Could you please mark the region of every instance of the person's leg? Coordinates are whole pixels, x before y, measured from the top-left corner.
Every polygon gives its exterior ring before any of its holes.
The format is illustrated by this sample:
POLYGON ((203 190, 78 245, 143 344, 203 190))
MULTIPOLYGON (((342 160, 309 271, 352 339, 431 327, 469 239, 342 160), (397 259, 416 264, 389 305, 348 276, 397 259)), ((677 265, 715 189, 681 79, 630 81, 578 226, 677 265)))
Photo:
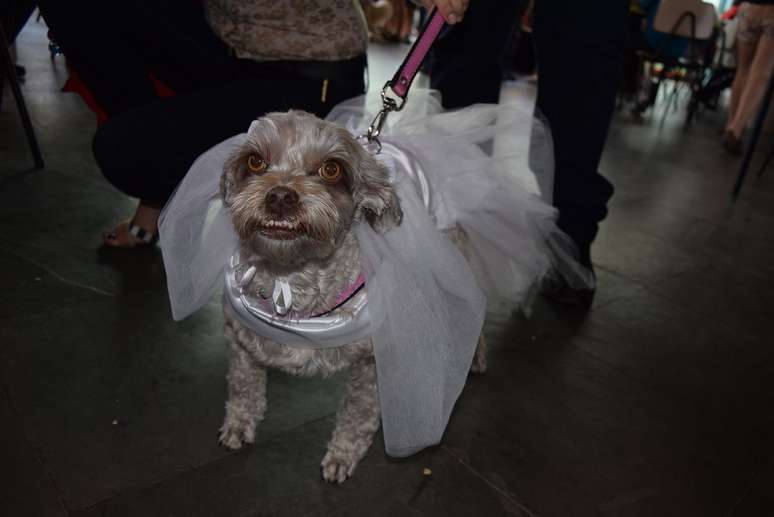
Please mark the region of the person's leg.
POLYGON ((537 107, 548 120, 554 141, 555 169, 554 204, 559 210, 558 226, 575 241, 581 253, 581 262, 591 267, 590 246, 597 233, 599 223, 607 214, 606 204, 613 192, 613 187, 597 170, 614 110, 625 42, 628 2, 624 0, 597 0, 593 2, 578 2, 574 0, 540 0, 536 5, 534 32, 538 66, 538 92, 537 107))
POLYGON ((39 5, 43 16, 57 42, 63 49, 69 65, 76 71, 99 105, 110 117, 155 101, 158 97, 149 76, 150 72, 176 92, 189 91, 230 79, 231 61, 228 49, 211 30, 207 24, 201 3, 188 0, 172 0, 161 2, 138 0, 117 9, 115 5, 95 0, 79 0, 75 2, 63 2, 59 0, 40 0, 39 5))
POLYGON ((757 42, 737 41, 737 65, 734 80, 732 84, 727 128, 731 125, 737 113, 740 99, 747 83, 749 71, 755 54, 756 46, 757 42))
POLYGON ((207 21, 203 2, 187 0, 165 0, 161 2, 150 2, 145 0, 137 4, 137 17, 145 20, 141 31, 134 31, 129 35, 140 57, 154 76, 177 93, 193 91, 203 88, 213 87, 238 78, 239 74, 238 61, 231 50, 214 32, 207 21))
POLYGON ((755 54, 750 67, 745 85, 738 102, 737 109, 728 127, 728 131, 736 138, 740 138, 745 128, 758 108, 760 104, 774 66, 774 36, 764 34, 759 40, 755 50, 755 54))
POLYGON ((510 37, 521 13, 526 6, 528 0, 510 1, 479 0, 471 2, 462 22, 454 26, 436 42, 432 51, 430 66, 431 87, 440 91, 444 108, 451 109, 477 103, 498 103, 504 73, 502 60, 510 37))
MULTIPOLYGON (((212 146, 234 135, 246 131, 251 121, 268 111, 284 111, 292 108, 305 110, 323 117, 337 102, 364 93, 365 57, 333 66, 340 71, 331 75, 325 87, 324 79, 292 72, 295 65, 243 63, 249 69, 242 79, 227 83, 218 88, 204 89, 155 102, 110 119, 98 129, 93 144, 94 154, 103 173, 111 183, 126 194, 143 200, 132 222, 154 236, 160 210, 196 158, 212 146)), ((131 247, 138 243, 128 235, 128 223, 123 223, 105 236, 105 243, 110 246, 131 247)))
POLYGON ((163 205, 157 203, 150 200, 140 200, 134 214, 130 220, 120 223, 111 230, 103 234, 103 241, 105 245, 112 247, 127 248, 131 248, 148 245, 154 245, 158 239, 158 221, 163 205))
POLYGON ((109 7, 101 0, 80 0, 76 2, 63 2, 59 0, 40 0, 39 5, 40 11, 57 43, 64 51, 69 66, 73 68, 92 94, 101 108, 110 116, 153 101, 156 97, 153 86, 147 75, 147 70, 142 60, 126 37, 125 24, 135 20, 133 8, 126 8, 115 12, 116 6, 111 3, 109 7))

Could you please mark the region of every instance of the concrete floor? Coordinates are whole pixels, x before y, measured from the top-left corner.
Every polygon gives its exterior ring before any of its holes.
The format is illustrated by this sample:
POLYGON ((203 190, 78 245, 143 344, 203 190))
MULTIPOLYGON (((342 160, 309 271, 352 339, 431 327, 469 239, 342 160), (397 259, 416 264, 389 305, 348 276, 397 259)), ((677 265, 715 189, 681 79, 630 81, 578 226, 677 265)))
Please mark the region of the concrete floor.
MULTIPOLYGON (((274 373, 270 380, 270 408, 253 447, 233 453, 218 446, 216 436, 223 412, 226 361, 218 300, 182 324, 171 322, 159 252, 99 253, 101 230, 129 215, 134 204, 104 182, 89 151, 95 119, 76 96, 58 91, 66 75, 62 57, 49 61, 43 26, 31 24, 19 38, 19 61, 29 70, 24 90, 48 167, 35 172, 9 91, 5 91, 0 121, 0 513, 5 516, 403 516, 774 516, 774 442, 772 438, 774 383, 774 172, 747 184, 737 204, 729 200, 739 161, 719 150, 717 133, 723 114, 706 114, 686 133, 679 114, 669 115, 662 130, 657 116, 635 124, 623 112, 616 116, 601 169, 618 187, 594 251, 600 286, 593 308, 584 320, 539 301, 531 320, 492 314, 486 330, 493 347, 488 374, 471 378, 459 402, 442 445, 400 462, 385 457, 380 436, 352 480, 339 487, 322 483, 318 471, 343 381, 302 380, 274 373)), ((373 49, 375 84, 380 86, 403 52, 379 47, 373 49)), ((505 97, 529 94, 529 85, 508 85, 505 97)))

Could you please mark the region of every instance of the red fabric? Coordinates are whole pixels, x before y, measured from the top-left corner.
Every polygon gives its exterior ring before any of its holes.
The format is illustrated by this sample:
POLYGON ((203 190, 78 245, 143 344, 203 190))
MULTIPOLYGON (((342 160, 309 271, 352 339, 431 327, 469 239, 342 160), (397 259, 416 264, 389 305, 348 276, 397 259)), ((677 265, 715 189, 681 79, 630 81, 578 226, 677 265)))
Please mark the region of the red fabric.
POLYGON ((721 15, 720 19, 723 20, 727 20, 734 19, 739 9, 739 6, 733 6, 721 15))
POLYGON ((99 106, 91 93, 82 81, 76 72, 71 69, 69 72, 69 76, 62 89, 63 92, 73 92, 79 94, 88 107, 96 114, 98 125, 109 119, 107 115, 99 106))
MULTIPOLYGON (((99 105, 91 92, 73 69, 69 69, 69 76, 62 89, 63 92, 73 92, 79 94, 86 104, 97 115, 97 124, 99 125, 108 120, 109 116, 99 105)), ((168 98, 176 95, 173 90, 149 73, 149 78, 153 84, 156 94, 160 98, 168 98)))
POLYGON ((176 92, 164 83, 157 79, 151 74, 148 75, 153 84, 156 91, 157 96, 162 99, 171 97, 175 96, 176 92))

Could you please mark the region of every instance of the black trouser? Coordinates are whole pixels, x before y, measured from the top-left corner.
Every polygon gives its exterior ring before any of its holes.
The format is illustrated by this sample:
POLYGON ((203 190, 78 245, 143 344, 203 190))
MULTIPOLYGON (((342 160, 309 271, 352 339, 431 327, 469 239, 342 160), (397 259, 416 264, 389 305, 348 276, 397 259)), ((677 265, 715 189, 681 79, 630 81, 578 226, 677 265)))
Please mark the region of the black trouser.
POLYGON ((559 227, 574 239, 584 255, 597 234, 598 224, 607 214, 606 205, 613 193, 613 186, 597 171, 615 106, 627 34, 628 0, 595 0, 591 3, 574 0, 536 0, 534 30, 538 67, 538 90, 537 107, 549 121, 554 142, 556 167, 553 204, 559 208, 559 227))
POLYGON ((429 63, 429 70, 432 88, 441 91, 443 106, 448 109, 461 107, 476 103, 498 103, 504 72, 503 61, 509 41, 519 16, 527 4, 527 0, 471 0, 463 22, 450 28, 434 45, 429 63))
POLYGON ((99 128, 93 142, 94 154, 106 178, 118 188, 129 195, 159 204, 165 202, 196 158, 212 146, 236 134, 246 132, 252 121, 268 112, 301 109, 323 117, 339 101, 364 93, 364 58, 329 65, 286 63, 244 63, 247 69, 243 76, 220 86, 187 93, 139 107, 109 120, 99 128), (306 75, 307 70, 319 68, 318 72, 329 71, 324 76, 306 75))
MULTIPOLYGON (((585 256, 597 232, 598 223, 607 215, 606 204, 613 192, 612 186, 597 170, 614 108, 626 34, 627 0, 596 0, 589 2, 574 0, 536 0, 534 30, 539 80, 537 106, 549 122, 554 139, 555 169, 554 203, 560 211, 559 227, 574 239, 585 256)), ((450 52, 436 53, 431 73, 439 75, 433 79, 433 85, 440 89, 446 106, 456 106, 478 102, 497 102, 502 76, 497 76, 492 64, 497 63, 515 22, 521 3, 495 0, 473 1, 458 31, 458 40, 445 43, 466 54, 459 62, 450 52), (487 73, 476 72, 483 66, 487 67, 487 73)))
POLYGON ((247 129, 252 120, 270 111, 284 111, 295 107, 324 117, 337 102, 364 93, 365 56, 344 61, 324 62, 258 62, 236 58, 207 25, 199 2, 188 0, 152 2, 145 0, 131 3, 119 14, 111 2, 109 10, 99 1, 64 2, 52 0, 40 2, 43 15, 67 58, 110 118, 98 128, 93 144, 96 160, 107 179, 125 193, 157 205, 164 204, 197 156, 216 144, 247 129), (159 100, 148 76, 149 72, 176 92, 174 97, 159 100))

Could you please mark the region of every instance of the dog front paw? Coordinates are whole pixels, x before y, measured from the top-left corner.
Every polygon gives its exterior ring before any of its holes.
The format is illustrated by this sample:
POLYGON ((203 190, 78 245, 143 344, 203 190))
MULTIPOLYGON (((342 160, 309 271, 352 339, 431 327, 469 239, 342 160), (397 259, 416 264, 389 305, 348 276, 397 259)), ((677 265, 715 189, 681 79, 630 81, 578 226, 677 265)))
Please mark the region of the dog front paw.
POLYGON ((336 483, 340 484, 347 480, 353 473, 356 467, 359 462, 359 458, 350 457, 346 454, 339 452, 333 452, 329 450, 324 457, 321 463, 322 476, 325 481, 331 483, 336 483))
POLYGON ((255 437, 255 424, 249 424, 242 422, 237 422, 231 421, 227 418, 220 429, 219 442, 224 446, 229 449, 235 450, 240 448, 245 444, 250 444, 254 443, 255 437))

